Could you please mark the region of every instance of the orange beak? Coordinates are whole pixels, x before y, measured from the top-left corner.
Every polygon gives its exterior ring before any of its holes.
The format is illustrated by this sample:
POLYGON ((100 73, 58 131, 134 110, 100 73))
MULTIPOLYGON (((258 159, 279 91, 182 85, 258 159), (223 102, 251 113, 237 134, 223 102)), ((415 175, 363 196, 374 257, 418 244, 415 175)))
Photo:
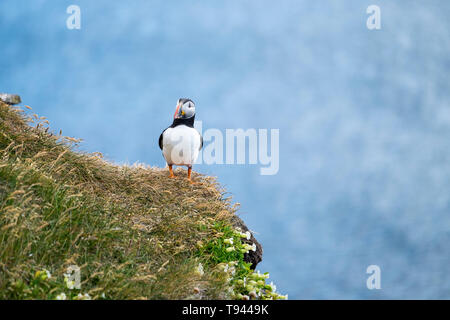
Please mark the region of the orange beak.
POLYGON ((174 118, 176 118, 178 114, 180 106, 180 104, 178 104, 174 115, 174 118))

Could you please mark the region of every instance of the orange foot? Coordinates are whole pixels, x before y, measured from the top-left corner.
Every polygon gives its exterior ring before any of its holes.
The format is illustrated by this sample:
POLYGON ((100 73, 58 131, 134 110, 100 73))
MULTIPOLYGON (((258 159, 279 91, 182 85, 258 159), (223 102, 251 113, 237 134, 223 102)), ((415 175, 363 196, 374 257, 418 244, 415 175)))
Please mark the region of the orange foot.
POLYGON ((169 165, 169 171, 170 173, 169 178, 175 178, 172 167, 172 165, 169 165))
POLYGON ((192 181, 191 176, 192 168, 190 167, 188 167, 188 177, 187 181, 188 180, 190 184, 194 184, 196 183, 192 181))

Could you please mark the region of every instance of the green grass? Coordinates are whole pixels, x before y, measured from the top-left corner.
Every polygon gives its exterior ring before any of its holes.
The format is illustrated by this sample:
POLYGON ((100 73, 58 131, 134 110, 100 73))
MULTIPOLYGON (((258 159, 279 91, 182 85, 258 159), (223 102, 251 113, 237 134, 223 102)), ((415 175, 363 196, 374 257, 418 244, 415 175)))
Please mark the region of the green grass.
POLYGON ((189 184, 180 170, 176 171, 177 179, 168 179, 167 170, 143 165, 121 166, 105 161, 100 153, 88 154, 77 151, 79 140, 49 133, 47 120, 0 102, 0 299, 54 299, 64 294, 67 299, 91 298, 96 299, 213 299, 282 298, 265 284, 265 276, 255 274, 243 260, 246 245, 240 241, 241 235, 233 228, 231 220, 237 210, 229 198, 224 197, 225 192, 213 178, 194 173, 195 185, 189 184), (81 289, 71 289, 65 276, 69 266, 80 267, 81 289), (232 237, 235 251, 226 250, 232 245, 225 243, 232 237))

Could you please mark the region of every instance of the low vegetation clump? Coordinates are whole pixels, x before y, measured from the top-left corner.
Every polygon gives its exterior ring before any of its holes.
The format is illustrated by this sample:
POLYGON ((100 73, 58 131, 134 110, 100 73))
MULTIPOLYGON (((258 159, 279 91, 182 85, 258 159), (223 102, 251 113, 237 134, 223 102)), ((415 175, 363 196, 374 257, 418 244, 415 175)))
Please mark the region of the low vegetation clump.
MULTIPOLYGON (((0 299, 253 299, 271 299, 286 298, 275 292, 275 285, 265 283, 268 275, 254 272, 244 260, 244 253, 255 248, 240 240, 250 236, 233 227, 232 220, 237 207, 213 178, 193 173, 197 184, 191 185, 184 179, 168 179, 166 170, 142 165, 116 165, 104 160, 100 153, 87 154, 76 150, 80 140, 51 133, 46 119, 0 102, 0 299)), ((177 170, 175 174, 185 176, 177 170)))

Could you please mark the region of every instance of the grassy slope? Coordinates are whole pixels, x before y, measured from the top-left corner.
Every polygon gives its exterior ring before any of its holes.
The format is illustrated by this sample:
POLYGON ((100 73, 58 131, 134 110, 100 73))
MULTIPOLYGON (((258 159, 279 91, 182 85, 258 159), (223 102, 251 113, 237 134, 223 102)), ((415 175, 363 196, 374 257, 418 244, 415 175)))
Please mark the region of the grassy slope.
POLYGON ((87 293, 93 298, 122 299, 208 299, 241 298, 250 293, 250 297, 277 298, 271 287, 265 284, 265 277, 254 274, 243 260, 244 250, 239 235, 231 226, 231 218, 235 212, 228 199, 224 198, 224 192, 212 178, 193 174, 199 184, 191 185, 184 179, 168 179, 166 170, 144 166, 117 166, 103 160, 101 154, 84 154, 73 150, 77 140, 47 133, 48 121, 35 115, 28 117, 25 112, 0 102, 0 299, 53 299, 63 291, 71 299, 79 293, 87 293), (78 265, 81 269, 81 290, 69 290, 63 279, 69 265, 78 265), (226 249, 231 246, 225 243, 227 238, 234 238, 234 250, 226 249), (50 270, 51 279, 38 271, 50 270), (200 262, 205 272, 198 271, 200 262), (233 268, 233 273, 222 271, 233 268), (235 265, 229 269, 225 264, 235 265))

